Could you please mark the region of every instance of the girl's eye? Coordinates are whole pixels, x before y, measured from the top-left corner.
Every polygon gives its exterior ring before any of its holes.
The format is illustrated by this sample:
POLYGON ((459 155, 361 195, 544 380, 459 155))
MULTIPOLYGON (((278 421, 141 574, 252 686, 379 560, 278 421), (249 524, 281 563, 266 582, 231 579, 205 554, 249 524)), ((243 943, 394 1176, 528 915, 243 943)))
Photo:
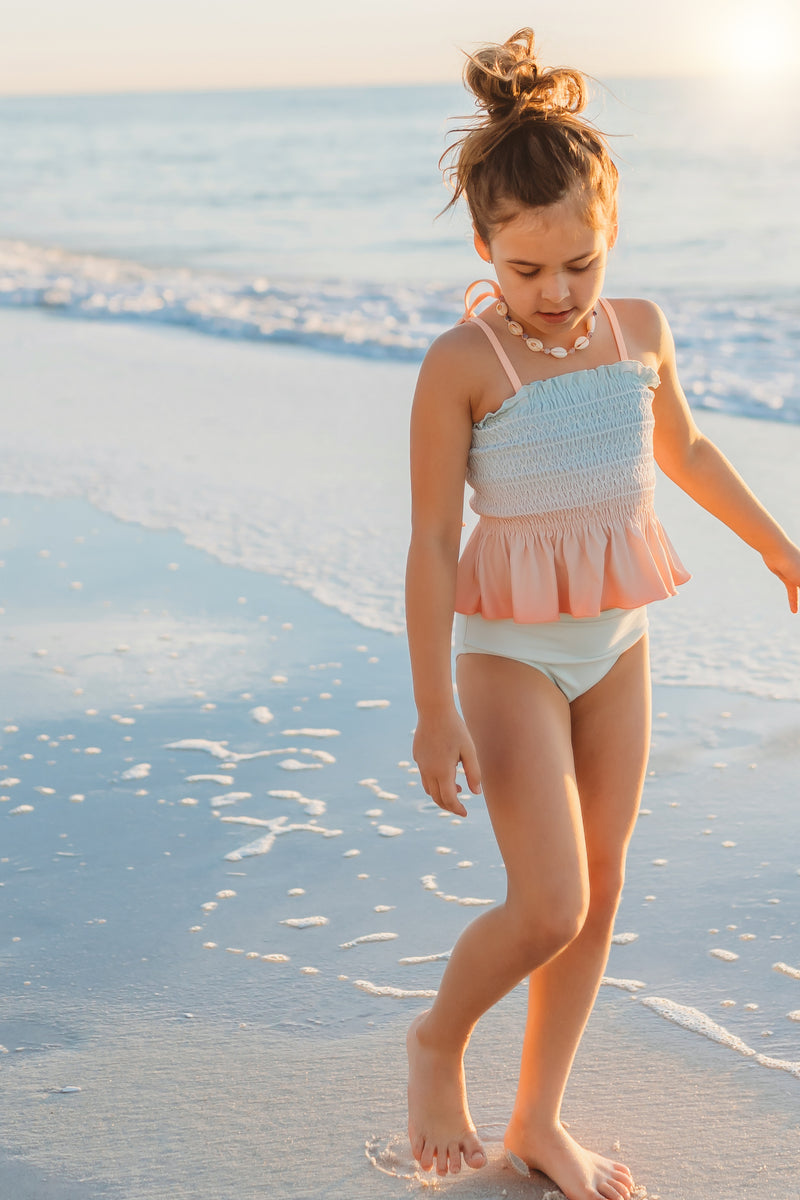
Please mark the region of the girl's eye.
MULTIPOLYGON (((571 266, 567 269, 574 273, 579 273, 586 272, 595 265, 595 260, 592 260, 584 265, 576 266, 571 266)), ((527 271, 517 269, 518 276, 525 279, 538 277, 539 269, 527 271)))

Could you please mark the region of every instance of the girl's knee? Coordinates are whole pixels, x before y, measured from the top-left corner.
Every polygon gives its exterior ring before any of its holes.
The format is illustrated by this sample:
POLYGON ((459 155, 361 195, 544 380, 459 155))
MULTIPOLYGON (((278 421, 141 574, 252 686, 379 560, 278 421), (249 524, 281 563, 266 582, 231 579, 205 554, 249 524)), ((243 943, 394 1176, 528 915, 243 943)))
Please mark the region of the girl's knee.
POLYGON ((567 947, 581 932, 587 917, 588 907, 584 905, 576 905, 572 907, 560 906, 545 916, 541 923, 543 946, 545 953, 548 958, 557 954, 567 947))
POLYGON ((588 894, 582 889, 565 887, 554 895, 536 897, 523 904, 509 905, 509 910, 515 925, 515 937, 523 952, 534 964, 549 959, 561 951, 577 937, 584 925, 589 909, 588 894))

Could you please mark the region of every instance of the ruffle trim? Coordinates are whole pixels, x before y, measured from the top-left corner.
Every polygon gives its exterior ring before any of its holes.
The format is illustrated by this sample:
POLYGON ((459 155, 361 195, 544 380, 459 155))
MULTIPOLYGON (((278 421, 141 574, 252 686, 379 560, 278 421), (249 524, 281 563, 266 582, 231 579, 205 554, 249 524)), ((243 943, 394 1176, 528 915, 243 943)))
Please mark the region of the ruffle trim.
POLYGON ((458 564, 455 610, 466 615, 478 613, 488 619, 512 619, 520 624, 556 621, 562 612, 577 617, 593 617, 610 608, 630 609, 677 594, 676 587, 692 578, 677 555, 657 517, 650 512, 634 523, 585 525, 580 529, 548 534, 533 532, 524 522, 480 520, 469 539, 458 564))
POLYGON ((505 416, 527 400, 547 409, 563 410, 564 405, 597 403, 598 399, 618 387, 620 376, 633 375, 651 392, 660 385, 660 377, 654 369, 638 360, 625 359, 591 368, 584 368, 524 384, 515 394, 508 398, 494 411, 487 414, 472 426, 479 431, 492 426, 497 419, 505 416))

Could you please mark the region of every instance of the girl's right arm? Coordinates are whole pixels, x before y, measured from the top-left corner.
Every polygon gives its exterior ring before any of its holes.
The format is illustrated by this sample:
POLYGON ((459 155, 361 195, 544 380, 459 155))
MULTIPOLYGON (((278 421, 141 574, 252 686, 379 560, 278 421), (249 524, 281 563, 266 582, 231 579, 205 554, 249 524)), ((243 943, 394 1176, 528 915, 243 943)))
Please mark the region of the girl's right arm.
POLYGON ((415 700, 419 716, 412 749, 424 789, 439 806, 462 816, 466 815, 455 779, 456 766, 461 760, 471 792, 480 792, 480 775, 473 743, 454 702, 451 663, 451 636, 455 597, 456 572, 462 524, 465 473, 472 429, 466 330, 458 327, 441 336, 430 349, 421 368, 411 415, 411 452, 412 532, 406 572, 406 616, 415 700))

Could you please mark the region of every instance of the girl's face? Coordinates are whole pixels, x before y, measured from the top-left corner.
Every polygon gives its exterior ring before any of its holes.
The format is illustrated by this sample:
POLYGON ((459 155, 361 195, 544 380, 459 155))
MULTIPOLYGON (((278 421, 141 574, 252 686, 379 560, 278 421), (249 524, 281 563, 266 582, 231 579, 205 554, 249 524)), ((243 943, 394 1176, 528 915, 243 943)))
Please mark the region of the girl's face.
POLYGON ((551 344, 566 343, 574 331, 582 331, 602 291, 608 252, 613 244, 617 230, 591 228, 574 197, 567 197, 556 204, 538 209, 525 209, 497 230, 488 244, 475 234, 475 247, 483 259, 493 263, 499 284, 512 317, 522 323, 526 333, 535 333, 551 344))

